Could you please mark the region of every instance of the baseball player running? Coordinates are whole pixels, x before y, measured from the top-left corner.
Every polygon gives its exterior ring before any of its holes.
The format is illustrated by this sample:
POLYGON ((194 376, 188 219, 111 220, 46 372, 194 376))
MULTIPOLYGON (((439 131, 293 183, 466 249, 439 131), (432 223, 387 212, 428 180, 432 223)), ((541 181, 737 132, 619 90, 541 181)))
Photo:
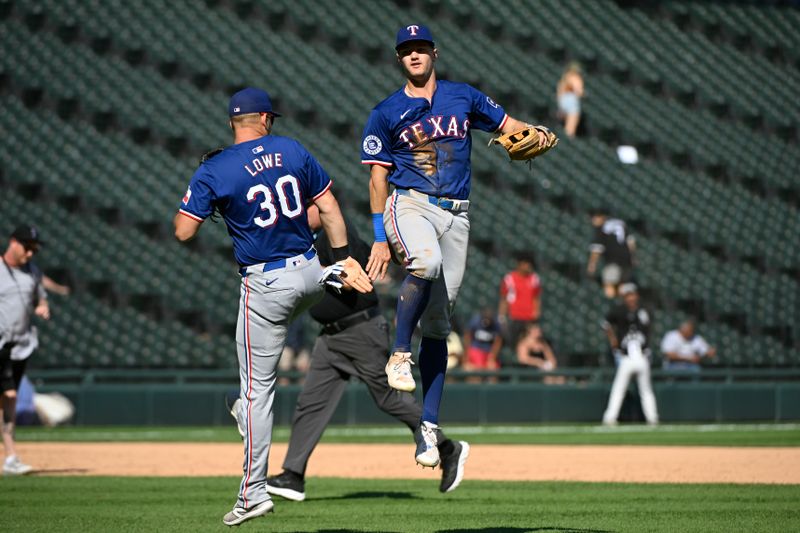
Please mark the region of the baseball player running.
POLYGON ((195 236, 204 220, 217 210, 221 213, 233 242, 234 255, 239 265, 242 278, 236 336, 240 378, 241 414, 245 431, 243 473, 237 503, 223 518, 224 524, 231 526, 271 512, 273 504, 266 490, 267 463, 271 440, 276 369, 285 341, 287 326, 293 318, 315 303, 322 295, 321 283, 345 283, 364 293, 372 289, 366 273, 349 257, 345 227, 337 201, 331 191, 331 179, 311 154, 295 140, 270 134, 276 114, 266 91, 254 88, 247 88, 231 96, 229 107, 230 124, 235 143, 202 163, 192 178, 174 222, 176 238, 184 242, 195 236), (321 223, 330 237, 334 261, 343 261, 323 271, 312 244, 313 238, 305 212, 309 200, 319 208, 321 223))
MULTIPOLYGON (((414 391, 416 386, 411 373, 411 337, 416 324, 421 320, 422 339, 418 355, 423 391, 423 408, 415 461, 424 466, 436 466, 440 461, 437 445, 438 412, 443 389, 447 358, 446 339, 450 331, 450 315, 464 274, 470 225, 467 212, 469 206, 471 129, 507 133, 525 129, 528 125, 506 115, 504 109, 483 93, 464 83, 437 80, 434 66, 438 56, 431 33, 424 25, 412 24, 399 29, 396 40, 397 59, 404 72, 407 83, 373 109, 364 130, 362 146, 362 163, 370 166, 370 201, 375 237, 367 267, 371 280, 384 277, 391 255, 389 244, 409 272, 401 285, 397 305, 397 329, 393 352, 385 368, 390 386, 400 391, 414 391), (389 182, 396 188, 389 196, 389 182)), ((546 142, 545 134, 539 132, 541 144, 546 142)))
MULTIPOLYGON (((417 432, 422 409, 410 393, 397 392, 388 386, 384 369, 390 342, 389 325, 381 313, 377 296, 373 293, 362 294, 352 291, 338 292, 328 287, 322 300, 310 309, 311 316, 322 325, 322 331, 315 344, 311 357, 311 364, 294 412, 291 435, 282 473, 267 479, 267 491, 295 501, 303 501, 305 497, 305 474, 308 461, 330 420, 351 377, 356 377, 366 384, 375 403, 380 409, 404 424, 413 432, 417 432)), ((437 437, 442 469, 440 492, 455 491, 463 478, 465 463, 469 454, 469 445, 463 441, 456 442, 447 438, 439 431, 437 437)), ((348 225, 347 238, 352 256, 362 264, 367 263, 370 247, 357 234, 352 226, 348 225)), ((322 264, 333 263, 330 241, 323 232, 314 243, 322 264)), ((321 229, 316 207, 312 206, 308 210, 310 226, 316 230, 321 229)))

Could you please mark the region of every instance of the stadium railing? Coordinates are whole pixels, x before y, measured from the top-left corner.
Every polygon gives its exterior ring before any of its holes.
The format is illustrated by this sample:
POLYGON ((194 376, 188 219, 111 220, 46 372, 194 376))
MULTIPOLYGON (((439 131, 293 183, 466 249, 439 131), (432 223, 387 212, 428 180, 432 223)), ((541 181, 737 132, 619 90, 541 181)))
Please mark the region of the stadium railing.
MULTIPOLYGON (((78 384, 87 385, 117 383, 157 383, 178 385, 191 384, 238 384, 239 375, 235 370, 184 370, 160 369, 153 370, 31 370, 30 376, 34 383, 45 383, 49 386, 59 384, 78 384)), ((563 368, 549 373, 530 369, 504 369, 493 371, 474 371, 452 370, 447 372, 447 379, 462 382, 472 378, 496 379, 504 383, 540 382, 546 378, 564 377, 570 385, 579 382, 611 382, 616 370, 610 367, 563 368)), ((737 382, 770 381, 800 381, 800 368, 771 369, 709 368, 697 373, 656 369, 651 370, 653 381, 686 380, 732 383, 737 382)), ((294 383, 300 383, 305 376, 304 372, 280 372, 278 376, 294 383)))

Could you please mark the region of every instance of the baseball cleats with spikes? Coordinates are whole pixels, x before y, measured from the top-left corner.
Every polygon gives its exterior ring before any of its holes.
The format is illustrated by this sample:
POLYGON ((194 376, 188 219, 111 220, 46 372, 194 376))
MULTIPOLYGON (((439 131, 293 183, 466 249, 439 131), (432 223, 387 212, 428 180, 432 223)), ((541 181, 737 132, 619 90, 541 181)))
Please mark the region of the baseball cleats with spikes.
POLYGON ((415 458, 416 462, 424 467, 434 467, 438 465, 440 461, 439 451, 437 445, 438 441, 437 436, 437 432, 438 426, 429 422, 422 422, 414 433, 416 445, 415 458))
POLYGON ((385 367, 389 386, 397 390, 407 392, 413 392, 417 386, 411 373, 411 366, 413 363, 410 352, 394 352, 390 357, 385 367))
POLYGON ((223 523, 228 526, 238 525, 248 520, 262 516, 273 511, 274 505, 271 500, 267 500, 246 509, 237 505, 223 517, 223 523))
POLYGON ((442 470, 442 476, 439 490, 443 493, 451 492, 459 486, 464 476, 464 466, 469 456, 470 448, 469 444, 464 441, 453 442, 453 449, 450 453, 441 455, 440 467, 442 470))
POLYGON ((305 499, 304 484, 304 477, 292 471, 284 470, 280 475, 267 477, 267 484, 266 489, 269 494, 277 495, 289 500, 301 502, 305 499))

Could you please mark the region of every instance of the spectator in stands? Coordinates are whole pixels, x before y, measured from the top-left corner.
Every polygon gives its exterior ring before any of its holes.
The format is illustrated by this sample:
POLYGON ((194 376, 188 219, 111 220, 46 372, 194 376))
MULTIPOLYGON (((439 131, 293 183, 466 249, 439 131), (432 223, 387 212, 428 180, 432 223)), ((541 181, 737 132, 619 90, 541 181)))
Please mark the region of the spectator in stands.
MULTIPOLYGON (((550 343, 544 335, 540 324, 528 324, 525 329, 516 347, 516 359, 518 365, 537 368, 544 372, 549 372, 557 369, 558 365, 555 353, 550 343)), ((542 380, 546 383, 551 384, 557 384, 565 382, 563 377, 551 376, 542 380)))
POLYGON ((500 288, 500 295, 498 309, 498 318, 507 331, 507 342, 512 349, 516 349, 517 343, 522 333, 528 325, 539 320, 541 312, 541 286, 540 279, 534 270, 535 262, 533 254, 518 254, 516 268, 504 276, 500 288))
POLYGON ((32 258, 42 244, 38 230, 34 226, 18 226, 10 236, 7 248, 2 257, 3 266, 0 270, 0 386, 2 394, 2 436, 5 452, 5 460, 3 466, 3 475, 22 475, 30 472, 32 467, 23 463, 16 454, 14 439, 14 433, 17 391, 25 369, 26 358, 20 361, 12 361, 11 354, 17 343, 25 339, 26 334, 30 331, 32 319, 34 315, 44 319, 50 319, 50 311, 40 271, 30 262, 32 258))
POLYGON ((580 122, 581 114, 581 100, 584 95, 584 82, 580 65, 576 62, 572 62, 567 65, 557 85, 557 96, 559 115, 564 121, 564 127, 566 135, 571 138, 575 137, 580 122))
POLYGON ((623 303, 612 308, 606 317, 604 327, 617 367, 616 373, 603 419, 604 425, 616 425, 620 409, 631 378, 636 375, 642 409, 649 425, 658 425, 658 416, 656 402, 651 383, 649 359, 650 355, 649 342, 652 323, 652 314, 641 303, 636 285, 632 283, 627 283, 620 286, 620 294, 623 299, 623 303))
POLYGON ((713 358, 717 355, 715 347, 709 345, 703 337, 696 333, 696 324, 694 320, 690 319, 683 322, 678 329, 667 332, 661 341, 661 351, 663 355, 663 367, 668 370, 680 370, 692 372, 698 372, 702 369, 700 363, 703 358, 713 358))
POLYGON ((591 212, 591 221, 595 230, 590 246, 590 254, 587 267, 587 273, 591 278, 595 275, 600 258, 603 258, 604 264, 601 274, 601 279, 606 297, 612 299, 616 297, 619 284, 633 281, 633 268, 635 264, 635 238, 628 234, 625 222, 617 218, 610 217, 607 208, 597 208, 591 212))
POLYGON ((464 335, 464 344, 467 348, 466 358, 462 367, 466 370, 494 370, 500 368, 499 355, 502 344, 501 328, 496 316, 490 308, 484 308, 480 313, 475 315, 470 321, 464 335))

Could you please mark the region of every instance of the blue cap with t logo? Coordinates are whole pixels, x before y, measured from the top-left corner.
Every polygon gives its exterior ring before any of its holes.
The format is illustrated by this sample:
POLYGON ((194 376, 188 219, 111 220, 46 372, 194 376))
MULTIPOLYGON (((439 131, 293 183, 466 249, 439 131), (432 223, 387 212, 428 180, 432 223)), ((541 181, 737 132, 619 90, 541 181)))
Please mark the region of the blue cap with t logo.
POLYGON ((424 41, 429 42, 433 47, 434 43, 432 35, 430 31, 426 26, 413 24, 400 28, 397 34, 396 43, 396 49, 406 42, 413 41, 424 41))

